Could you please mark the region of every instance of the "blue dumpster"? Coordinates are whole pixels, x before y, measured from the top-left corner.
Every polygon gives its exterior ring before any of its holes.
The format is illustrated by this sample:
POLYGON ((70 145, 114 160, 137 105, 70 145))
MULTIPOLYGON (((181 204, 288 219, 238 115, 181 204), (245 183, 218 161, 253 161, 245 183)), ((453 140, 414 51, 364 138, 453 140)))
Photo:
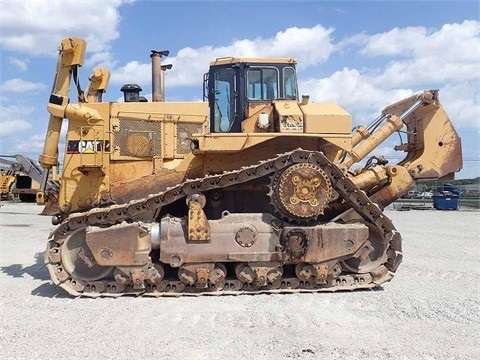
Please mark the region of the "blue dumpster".
POLYGON ((433 196, 433 205, 435 209, 440 210, 458 210, 458 204, 459 196, 450 192, 438 192, 440 193, 435 193, 433 196))

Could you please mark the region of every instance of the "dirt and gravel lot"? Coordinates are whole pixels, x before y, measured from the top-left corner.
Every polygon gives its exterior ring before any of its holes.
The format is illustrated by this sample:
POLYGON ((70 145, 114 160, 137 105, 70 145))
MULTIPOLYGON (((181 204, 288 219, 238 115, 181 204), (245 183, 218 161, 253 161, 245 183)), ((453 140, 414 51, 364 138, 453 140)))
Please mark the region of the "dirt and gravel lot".
POLYGON ((37 215, 42 209, 33 204, 3 203, 0 209, 0 312, 1 318, 0 341, 0 359, 289 359, 480 359, 480 216, 480 212, 464 210, 454 211, 422 210, 403 211, 385 210, 403 236, 404 260, 394 279, 380 290, 336 293, 208 297, 88 299, 71 297, 50 282, 48 272, 43 264, 43 252, 51 225, 50 218, 37 215))

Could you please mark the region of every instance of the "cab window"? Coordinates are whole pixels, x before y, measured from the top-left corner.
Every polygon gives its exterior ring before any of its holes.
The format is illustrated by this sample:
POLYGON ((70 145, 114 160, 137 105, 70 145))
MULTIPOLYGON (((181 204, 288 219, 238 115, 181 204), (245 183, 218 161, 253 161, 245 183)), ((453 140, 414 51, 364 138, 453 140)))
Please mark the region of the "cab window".
POLYGON ((247 98, 251 100, 270 100, 278 98, 278 72, 276 68, 265 68, 249 67, 247 74, 247 98))
POLYGON ((284 83, 283 85, 284 89, 285 99, 297 99, 298 97, 296 78, 295 73, 295 69, 291 67, 285 67, 283 70, 283 77, 284 83))
POLYGON ((234 110, 236 78, 235 75, 235 70, 230 68, 231 69, 221 69, 215 72, 214 85, 214 132, 229 132, 234 122, 235 111, 234 110))

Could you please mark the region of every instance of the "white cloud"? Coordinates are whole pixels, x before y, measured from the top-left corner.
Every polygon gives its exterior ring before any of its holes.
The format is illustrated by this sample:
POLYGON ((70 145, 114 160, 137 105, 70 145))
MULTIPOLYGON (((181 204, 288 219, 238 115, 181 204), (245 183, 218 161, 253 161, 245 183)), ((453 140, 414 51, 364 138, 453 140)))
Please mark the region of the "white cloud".
POLYGON ((3 120, 18 116, 23 116, 32 114, 34 110, 34 108, 30 106, 15 106, 17 105, 6 106, 0 105, 0 119, 3 120))
POLYGON ((32 125, 27 121, 19 119, 20 120, 0 120, 0 126, 1 130, 0 133, 0 137, 5 139, 6 138, 12 135, 17 134, 22 131, 32 128, 32 125))
POLYGON ((380 88, 374 85, 372 77, 361 73, 358 69, 345 68, 336 72, 327 78, 303 80, 299 80, 299 89, 301 94, 310 95, 311 101, 322 102, 336 102, 352 113, 356 113, 355 123, 364 123, 368 121, 373 111, 380 111, 387 105, 412 95, 413 91, 409 89, 396 89, 380 88))
POLYGON ((21 60, 16 58, 10 57, 9 60, 9 64, 18 69, 22 71, 26 71, 28 67, 28 60, 21 60))
POLYGON ((479 21, 467 20, 462 23, 447 24, 443 25, 441 29, 437 31, 430 30, 424 27, 417 27, 395 28, 387 32, 373 35, 367 38, 365 46, 361 51, 362 54, 370 56, 389 56, 398 55, 411 56, 415 58, 427 58, 441 56, 442 60, 465 61, 469 62, 478 60, 480 25, 479 21))
POLYGON ((364 48, 360 52, 361 54, 374 57, 375 56, 392 56, 397 55, 410 56, 414 48, 419 41, 424 40, 427 34, 427 30, 423 27, 410 27, 406 28, 394 28, 386 32, 365 37, 364 40, 366 43, 364 48))
MULTIPOLYGON (((338 71, 327 78, 299 81, 299 87, 301 94, 310 95, 311 101, 322 102, 337 102, 349 112, 355 115, 353 121, 355 125, 368 123, 376 117, 385 106, 408 97, 420 90, 429 90, 427 86, 415 88, 388 87, 387 83, 384 87, 377 86, 377 80, 355 69, 344 68, 342 71, 338 71)), ((439 88, 440 101, 445 108, 447 113, 457 128, 468 127, 480 128, 480 94, 477 82, 471 81, 467 82, 449 83, 439 88)))
POLYGON ((365 123, 385 106, 406 97, 420 90, 435 88, 440 89, 440 99, 457 127, 480 127, 479 93, 480 73, 479 57, 480 45, 480 21, 465 21, 460 24, 445 24, 437 32, 421 27, 396 28, 385 33, 369 36, 365 34, 356 34, 337 43, 336 49, 343 52, 354 51, 360 45, 366 45, 360 53, 373 57, 377 57, 374 68, 365 67, 356 69, 344 68, 325 78, 318 78, 314 75, 308 79, 300 79, 299 86, 302 94, 309 94, 314 101, 336 101, 355 115, 354 124, 365 123))
POLYGON ((267 41, 264 48, 261 43, 261 56, 281 56, 285 57, 292 56, 292 54, 300 60, 299 67, 301 68, 319 64, 325 62, 334 50, 331 36, 334 30, 333 28, 327 29, 319 25, 312 28, 290 28, 282 32, 278 32, 273 41, 267 41), (273 49, 268 47, 273 45, 273 49))
MULTIPOLYGON (((42 153, 45 142, 45 133, 39 133, 33 135, 28 138, 23 138, 16 142, 13 150, 17 153, 31 156, 35 159, 37 158, 38 154, 42 153), (33 153, 35 155, 29 155, 33 153)), ((60 144, 58 148, 61 148, 60 144)), ((63 143, 64 146, 64 140, 63 143)))
POLYGON ((365 36, 361 39, 365 45, 360 51, 361 54, 371 57, 389 57, 393 59, 383 73, 375 79, 377 85, 388 83, 398 86, 410 86, 421 83, 439 84, 446 81, 463 81, 471 79, 480 79, 479 55, 480 47, 480 21, 466 21, 459 24, 445 24, 439 30, 435 31, 422 27, 395 28, 390 31, 370 36, 365 36))
MULTIPOLYGON (((143 86, 151 82, 151 64, 147 62, 147 64, 136 61, 132 61, 123 66, 123 67, 112 70, 110 83, 114 84, 121 85, 129 83, 134 83, 143 86)), ((173 85, 169 83, 169 87, 173 85)))
POLYGON ((10 106, 6 106, 0 105, 0 138, 6 139, 13 135, 18 135, 22 131, 32 128, 32 124, 23 118, 33 113, 34 108, 29 106, 18 106, 14 105, 10 106))
MULTIPOLYGON (((20 120, 12 123, 8 128, 14 127, 14 130, 10 131, 11 138, 12 137, 16 136, 15 141, 5 145, 4 141, 0 142, 1 153, 20 154, 28 156, 33 159, 37 160, 38 155, 42 153, 45 141, 45 132, 31 134, 27 135, 19 133, 19 130, 23 131, 32 129, 29 123, 25 124, 25 122, 20 120), (20 124, 21 128, 17 128, 20 124)), ((63 123, 58 146, 59 152, 59 160, 63 161, 65 142, 68 125, 65 119, 63 123)), ((3 123, 2 126, 2 131, 3 129, 3 123)))
POLYGON ((2 3, 2 20, 0 24, 0 30, 2 34, 0 38, 0 47, 9 50, 25 53, 31 55, 46 55, 55 54, 60 41, 65 35, 81 37, 87 40, 90 52, 102 52, 109 48, 109 43, 120 35, 117 30, 118 23, 121 19, 118 10, 123 4, 133 2, 129 0, 105 0, 69 1, 35 0, 37 1, 7 1, 2 3))
POLYGON ((439 95, 440 99, 451 119, 457 128, 466 127, 476 127, 480 132, 480 94, 479 83, 469 82, 462 82, 464 83, 449 84, 440 89, 439 95))
POLYGON ((93 53, 90 57, 86 58, 85 61, 84 66, 92 66, 110 69, 116 66, 117 61, 113 59, 113 55, 109 52, 96 52, 98 53, 93 53))
POLYGON ((449 62, 443 62, 438 54, 437 59, 431 58, 413 59, 405 61, 392 61, 383 73, 375 79, 375 83, 380 86, 388 81, 391 85, 402 86, 412 86, 423 83, 440 84, 447 81, 451 81, 455 82, 478 78, 479 67, 475 62, 465 63, 457 62, 453 61, 449 62))
MULTIPOLYGON (((222 47, 205 46, 197 49, 189 47, 181 49, 176 55, 165 58, 164 63, 173 63, 173 69, 166 72, 166 80, 169 86, 189 86, 201 84, 202 75, 207 72, 210 61, 216 58, 228 56, 239 57, 290 57, 293 53, 299 61, 299 68, 307 68, 325 62, 334 50, 331 35, 335 30, 318 25, 311 28, 303 28, 293 27, 277 33, 273 38, 257 38, 253 40, 245 39, 233 41, 230 45, 222 47)), ((132 82, 142 85, 148 84, 151 80, 151 64, 137 61, 132 61, 124 66, 112 71, 112 83, 121 84, 132 82)))
POLYGON ((29 92, 33 91, 34 92, 46 89, 46 85, 41 83, 36 83, 17 78, 7 80, 0 84, 0 91, 7 92, 7 93, 11 92, 18 93, 25 92, 29 92))

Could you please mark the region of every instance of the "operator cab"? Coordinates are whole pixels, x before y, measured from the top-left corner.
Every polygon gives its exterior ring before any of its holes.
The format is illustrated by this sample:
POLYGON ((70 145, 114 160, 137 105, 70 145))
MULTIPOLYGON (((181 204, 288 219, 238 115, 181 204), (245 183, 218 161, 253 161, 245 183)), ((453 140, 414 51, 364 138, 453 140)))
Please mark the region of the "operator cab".
POLYGON ((298 94, 295 68, 296 60, 287 58, 270 58, 260 59, 230 58, 220 58, 210 63, 210 70, 204 77, 204 98, 208 99, 210 111, 210 131, 215 133, 224 132, 241 132, 241 123, 246 117, 248 107, 253 104, 270 104, 275 100, 291 100, 298 101, 298 94))

